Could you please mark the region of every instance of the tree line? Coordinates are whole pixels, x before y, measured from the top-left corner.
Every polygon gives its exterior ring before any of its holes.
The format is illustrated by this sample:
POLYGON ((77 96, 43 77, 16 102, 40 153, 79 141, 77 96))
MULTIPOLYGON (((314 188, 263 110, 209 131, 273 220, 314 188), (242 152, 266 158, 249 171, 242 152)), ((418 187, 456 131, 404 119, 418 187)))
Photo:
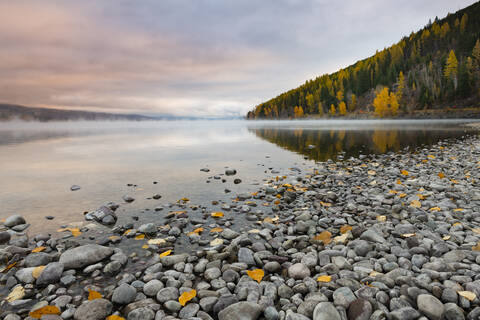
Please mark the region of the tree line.
POLYGON ((440 20, 437 18, 422 29, 405 37, 390 47, 377 52, 372 56, 335 73, 322 75, 257 106, 246 115, 248 119, 271 118, 335 117, 352 116, 364 113, 373 113, 379 117, 394 117, 401 114, 408 114, 418 110, 435 108, 440 109, 458 103, 468 104, 478 100, 480 96, 480 1, 440 20))

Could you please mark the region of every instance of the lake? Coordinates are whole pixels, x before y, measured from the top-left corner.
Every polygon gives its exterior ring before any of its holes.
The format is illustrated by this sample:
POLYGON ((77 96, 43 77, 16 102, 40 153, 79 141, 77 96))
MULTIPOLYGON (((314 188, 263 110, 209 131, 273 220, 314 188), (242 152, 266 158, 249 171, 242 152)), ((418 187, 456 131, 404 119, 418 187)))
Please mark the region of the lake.
POLYGON ((142 221, 155 219, 154 207, 176 202, 185 196, 193 203, 212 207, 211 201, 229 201, 239 193, 255 190, 254 186, 263 184, 268 177, 283 176, 290 177, 313 170, 316 161, 338 160, 389 152, 399 152, 435 143, 440 140, 461 138, 475 132, 462 126, 468 120, 408 121, 271 121, 253 122, 239 121, 86 122, 56 123, 32 123, 10 122, 0 124, 0 219, 16 213, 23 215, 32 226, 28 230, 32 233, 56 230, 60 225, 84 221, 83 214, 111 201, 122 204, 118 211, 121 223, 136 215, 142 221), (237 169, 236 176, 224 176, 226 168, 237 169), (134 202, 127 204, 121 199, 125 194, 135 198, 134 202), (75 184, 81 186, 80 190, 71 192, 70 187, 75 184), (157 201, 150 197, 158 193, 163 197, 157 201), (232 181, 237 178, 243 180, 238 185, 232 181), (54 220, 45 220, 47 215, 54 216, 54 220), (209 172, 200 171, 207 167, 209 172))

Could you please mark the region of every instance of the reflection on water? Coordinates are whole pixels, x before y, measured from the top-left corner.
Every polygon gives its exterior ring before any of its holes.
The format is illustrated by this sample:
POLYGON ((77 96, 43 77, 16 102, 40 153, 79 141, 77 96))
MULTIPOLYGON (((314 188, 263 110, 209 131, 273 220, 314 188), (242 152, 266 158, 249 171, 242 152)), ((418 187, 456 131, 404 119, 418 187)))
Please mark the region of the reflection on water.
POLYGON ((329 159, 335 159, 340 155, 346 158, 372 154, 380 154, 392 151, 396 152, 404 149, 433 144, 441 140, 452 138, 460 138, 467 134, 472 133, 472 130, 451 122, 414 122, 409 124, 393 123, 389 125, 375 123, 370 126, 361 128, 357 125, 344 123, 336 129, 325 127, 314 127, 310 126, 300 127, 291 126, 287 127, 278 127, 272 126, 260 128, 250 127, 249 130, 259 137, 283 148, 306 156, 310 159, 318 161, 325 161, 329 159))

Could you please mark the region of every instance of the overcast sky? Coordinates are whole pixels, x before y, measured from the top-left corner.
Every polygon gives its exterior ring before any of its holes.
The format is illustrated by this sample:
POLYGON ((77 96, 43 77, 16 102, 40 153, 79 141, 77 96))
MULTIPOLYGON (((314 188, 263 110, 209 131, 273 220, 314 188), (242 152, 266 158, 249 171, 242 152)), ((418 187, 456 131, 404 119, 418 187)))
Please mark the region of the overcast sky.
POLYGON ((404 36, 423 27, 430 18, 443 17, 449 12, 454 12, 475 2, 471 0, 273 0, 133 0, 60 0, 56 1, 20 0, 0 0, 0 102, 87 110, 151 114, 156 113, 181 115, 214 116, 243 115, 255 105, 322 74, 333 72, 398 41, 404 36))

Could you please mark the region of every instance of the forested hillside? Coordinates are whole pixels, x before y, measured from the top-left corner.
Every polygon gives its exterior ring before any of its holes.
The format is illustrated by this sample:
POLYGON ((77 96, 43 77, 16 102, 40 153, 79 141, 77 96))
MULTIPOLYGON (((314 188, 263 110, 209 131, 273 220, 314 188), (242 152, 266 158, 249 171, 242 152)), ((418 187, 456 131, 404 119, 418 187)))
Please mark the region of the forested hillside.
POLYGON ((370 114, 379 117, 392 117, 411 114, 418 110, 437 109, 442 110, 458 108, 458 105, 467 106, 478 106, 480 94, 480 2, 478 2, 443 19, 428 23, 423 29, 404 38, 396 44, 333 74, 326 74, 308 81, 304 84, 255 107, 246 117, 250 119, 277 118, 329 117, 358 116, 362 114, 370 114))

